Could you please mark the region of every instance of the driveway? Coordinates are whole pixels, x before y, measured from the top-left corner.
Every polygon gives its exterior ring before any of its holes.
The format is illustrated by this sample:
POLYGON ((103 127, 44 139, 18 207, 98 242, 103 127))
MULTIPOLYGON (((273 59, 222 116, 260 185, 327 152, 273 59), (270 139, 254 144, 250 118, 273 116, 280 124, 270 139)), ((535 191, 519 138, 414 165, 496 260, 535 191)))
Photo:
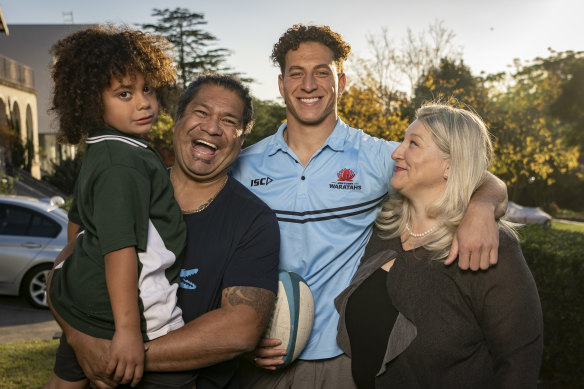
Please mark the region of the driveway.
POLYGON ((18 342, 28 340, 48 340, 60 337, 61 332, 60 328, 52 316, 49 310, 36 309, 31 306, 22 297, 8 297, 2 296, 0 299, 0 343, 7 343, 18 342))

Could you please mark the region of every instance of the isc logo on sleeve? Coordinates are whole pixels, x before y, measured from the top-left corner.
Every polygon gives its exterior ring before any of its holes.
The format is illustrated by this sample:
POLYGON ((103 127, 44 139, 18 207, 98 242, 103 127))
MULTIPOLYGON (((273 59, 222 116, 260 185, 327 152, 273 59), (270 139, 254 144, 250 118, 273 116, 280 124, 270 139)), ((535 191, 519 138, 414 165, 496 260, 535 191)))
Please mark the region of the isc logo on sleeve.
POLYGON ((269 177, 264 177, 262 178, 258 178, 250 180, 250 185, 251 187, 264 185, 268 185, 269 183, 273 181, 273 179, 269 177))

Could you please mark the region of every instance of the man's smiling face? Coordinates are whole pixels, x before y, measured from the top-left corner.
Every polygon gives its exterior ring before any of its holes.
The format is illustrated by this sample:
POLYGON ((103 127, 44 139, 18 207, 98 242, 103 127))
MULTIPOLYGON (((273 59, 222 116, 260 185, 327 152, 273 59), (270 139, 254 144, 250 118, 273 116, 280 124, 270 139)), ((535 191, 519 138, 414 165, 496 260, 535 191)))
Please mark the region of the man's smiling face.
POLYGON ((288 121, 293 120, 305 125, 317 125, 327 120, 332 123, 336 122, 338 98, 345 86, 345 77, 343 73, 338 74, 333 58, 333 52, 323 44, 315 42, 305 42, 300 44, 297 50, 292 50, 287 53, 285 59, 285 73, 279 76, 279 84, 280 92, 286 103, 288 114, 288 121))
POLYGON ((236 93, 223 87, 212 84, 202 85, 194 97, 186 107, 183 114, 175 125, 173 141, 177 164, 179 164, 183 172, 198 181, 213 181, 226 175, 229 168, 239 154, 243 140, 243 120, 244 102, 236 93))

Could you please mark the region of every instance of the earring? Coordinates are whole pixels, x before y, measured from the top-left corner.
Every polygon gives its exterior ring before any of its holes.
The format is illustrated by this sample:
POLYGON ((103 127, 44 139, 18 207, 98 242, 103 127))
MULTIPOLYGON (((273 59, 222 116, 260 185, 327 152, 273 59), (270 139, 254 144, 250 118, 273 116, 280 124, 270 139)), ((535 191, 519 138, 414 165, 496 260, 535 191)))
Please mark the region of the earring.
POLYGON ((444 179, 448 179, 448 173, 445 173, 444 175, 444 179))

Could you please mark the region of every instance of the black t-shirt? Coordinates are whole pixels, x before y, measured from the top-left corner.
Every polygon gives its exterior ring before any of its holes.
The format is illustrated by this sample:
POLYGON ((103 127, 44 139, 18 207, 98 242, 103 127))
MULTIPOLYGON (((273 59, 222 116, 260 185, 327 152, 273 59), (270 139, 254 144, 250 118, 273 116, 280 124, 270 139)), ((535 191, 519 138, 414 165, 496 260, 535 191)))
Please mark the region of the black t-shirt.
MULTIPOLYGON (((277 291, 280 240, 278 223, 275 214, 265 203, 230 176, 224 188, 210 205, 201 212, 184 215, 188 233, 186 253, 180 275, 181 280, 178 295, 179 304, 182 309, 185 322, 189 322, 206 313, 220 307, 222 289, 234 286, 247 286, 263 288, 275 292, 277 291)), ((235 375, 237 367, 237 358, 200 370, 196 389, 217 388, 237 388, 237 381, 235 375)))
POLYGON ((346 325, 352 352, 352 374, 355 382, 360 389, 375 389, 375 376, 380 369, 385 354, 389 336, 398 314, 391 301, 386 288, 386 283, 388 272, 379 268, 357 288, 348 300, 346 308, 346 325))

